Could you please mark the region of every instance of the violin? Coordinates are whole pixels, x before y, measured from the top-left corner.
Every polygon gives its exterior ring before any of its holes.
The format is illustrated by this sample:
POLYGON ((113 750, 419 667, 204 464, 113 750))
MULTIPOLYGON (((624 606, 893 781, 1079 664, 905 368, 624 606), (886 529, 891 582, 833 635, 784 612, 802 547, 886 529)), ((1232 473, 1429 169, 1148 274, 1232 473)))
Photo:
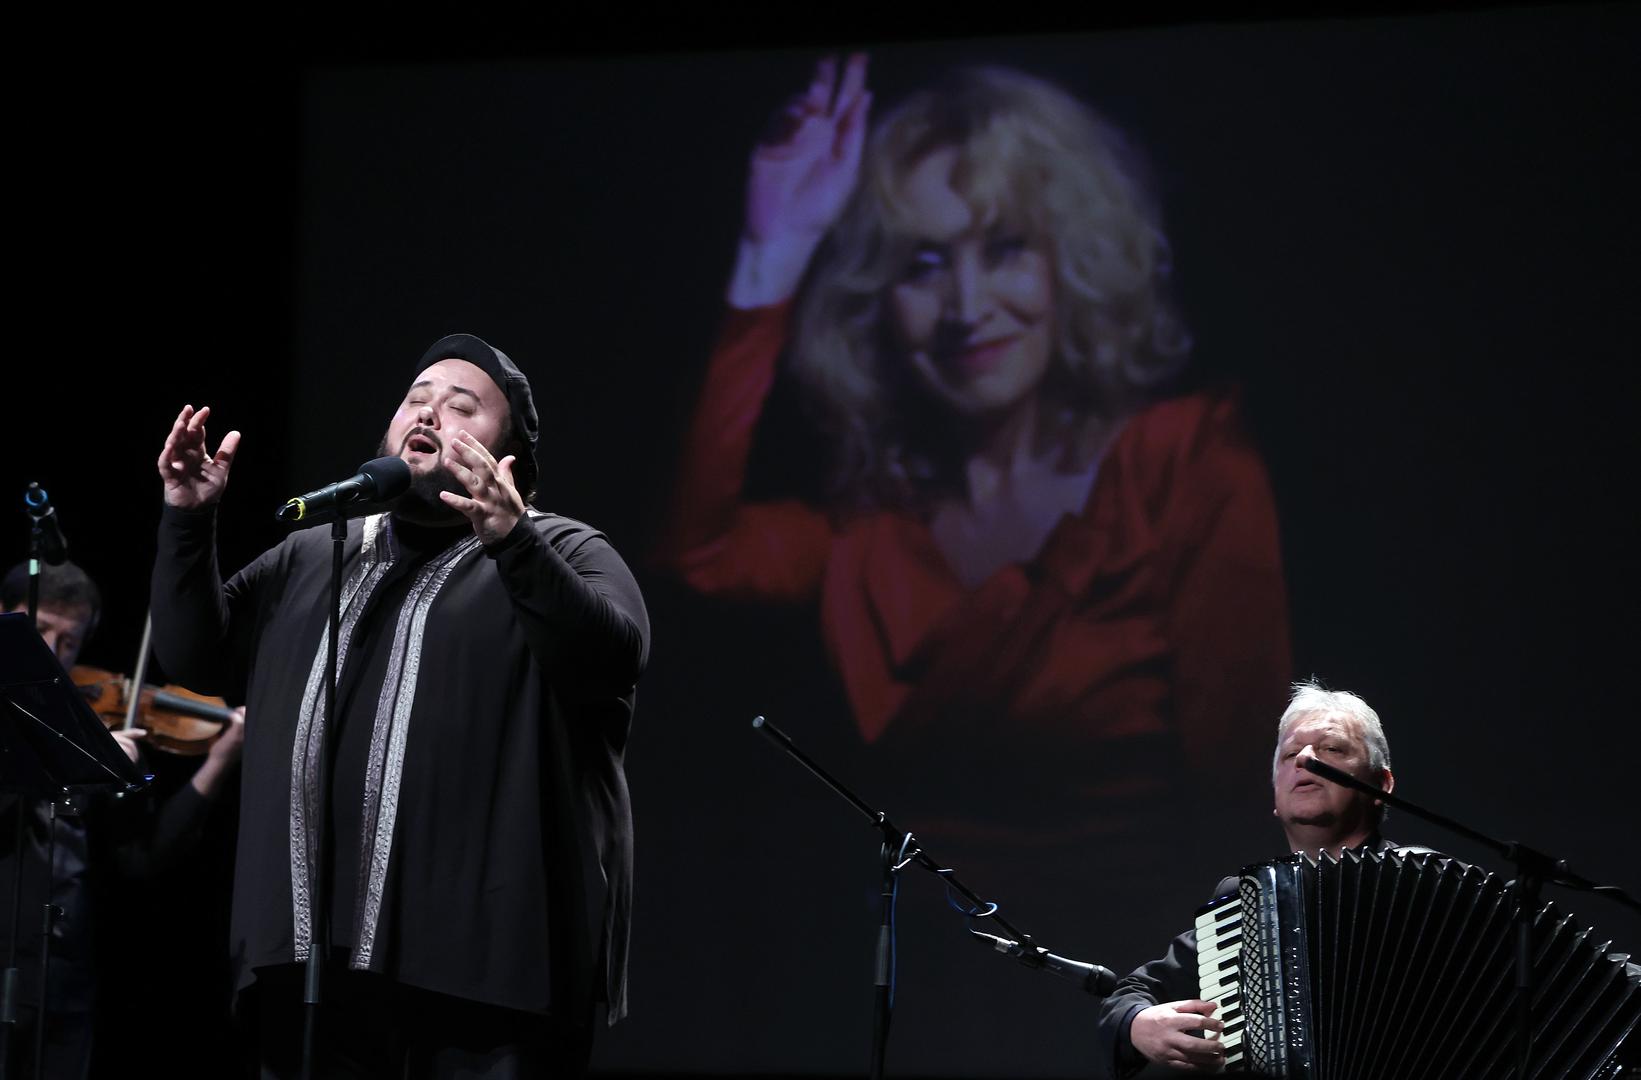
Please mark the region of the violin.
POLYGON ((224 698, 198 694, 179 685, 155 686, 144 683, 150 653, 151 618, 145 628, 134 676, 126 676, 79 664, 68 673, 91 707, 110 729, 142 728, 148 732, 144 742, 157 749, 183 756, 204 756, 233 715, 224 698))
POLYGON ((70 677, 95 712, 111 730, 139 727, 149 732, 143 742, 154 748, 184 756, 203 756, 231 718, 231 711, 223 698, 205 696, 175 685, 160 687, 145 684, 134 702, 132 696, 133 680, 123 675, 78 664, 70 672, 70 677))

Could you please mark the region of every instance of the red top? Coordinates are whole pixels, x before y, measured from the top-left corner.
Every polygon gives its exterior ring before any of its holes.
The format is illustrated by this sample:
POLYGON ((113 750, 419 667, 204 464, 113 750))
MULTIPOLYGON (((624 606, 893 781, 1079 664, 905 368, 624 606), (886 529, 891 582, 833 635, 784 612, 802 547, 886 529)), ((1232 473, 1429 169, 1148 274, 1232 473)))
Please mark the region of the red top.
POLYGON ((973 590, 958 581, 923 519, 909 512, 876 511, 841 520, 800 500, 744 503, 742 491, 753 436, 788 331, 789 306, 730 312, 687 440, 663 564, 703 594, 819 604, 823 637, 864 739, 885 754, 927 767, 964 758, 983 764, 990 806, 945 807, 934 816, 970 835, 1025 825, 1042 842, 1130 829, 1179 788, 1182 759, 1194 789, 1223 788, 1242 804, 1266 797, 1272 740, 1290 679, 1289 633, 1275 510, 1266 472, 1239 425, 1234 397, 1193 394, 1165 400, 1132 415, 1104 453, 1085 508, 1058 521, 1033 560, 1004 566, 973 590), (1012 761, 1030 768, 1027 786, 994 782, 1012 761))

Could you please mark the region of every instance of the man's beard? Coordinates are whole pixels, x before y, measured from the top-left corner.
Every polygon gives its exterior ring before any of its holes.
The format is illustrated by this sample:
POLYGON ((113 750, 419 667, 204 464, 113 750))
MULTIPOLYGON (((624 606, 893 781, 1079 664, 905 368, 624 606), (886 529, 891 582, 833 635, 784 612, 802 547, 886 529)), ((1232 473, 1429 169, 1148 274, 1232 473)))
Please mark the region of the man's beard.
MULTIPOLYGON (((443 464, 441 459, 429 472, 413 474, 409 489, 391 504, 391 513, 415 524, 435 526, 454 524, 464 519, 462 514, 442 501, 438 495, 443 490, 466 498, 469 494, 466 489, 443 464)), ((378 450, 379 457, 390 453, 385 433, 378 450)))

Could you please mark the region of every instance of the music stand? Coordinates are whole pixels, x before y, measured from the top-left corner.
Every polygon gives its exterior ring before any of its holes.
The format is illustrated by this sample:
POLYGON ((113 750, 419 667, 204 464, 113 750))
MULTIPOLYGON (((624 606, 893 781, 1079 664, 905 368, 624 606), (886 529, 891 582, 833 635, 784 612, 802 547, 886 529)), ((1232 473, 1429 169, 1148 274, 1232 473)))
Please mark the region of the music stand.
MULTIPOLYGON (((0 614, 0 791, 18 795, 18 859, 7 967, 0 982, 0 1080, 10 1074, 11 1040, 16 1024, 18 910, 25 859, 23 840, 25 818, 32 816, 32 798, 55 800, 81 792, 116 789, 122 792, 139 789, 146 780, 91 708, 25 613, 0 614)), ((41 995, 36 1026, 36 1073, 40 1067, 39 1047, 47 1016, 46 971, 49 960, 49 928, 53 917, 48 865, 43 945, 41 955, 41 995)))

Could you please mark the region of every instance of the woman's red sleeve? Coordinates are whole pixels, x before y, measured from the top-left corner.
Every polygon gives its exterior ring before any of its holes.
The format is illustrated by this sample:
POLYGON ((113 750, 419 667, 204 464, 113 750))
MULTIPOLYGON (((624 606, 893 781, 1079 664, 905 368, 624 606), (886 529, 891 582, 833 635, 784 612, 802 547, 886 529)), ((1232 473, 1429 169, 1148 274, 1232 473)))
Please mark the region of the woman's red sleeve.
POLYGON ((1169 634, 1175 644, 1174 690, 1176 717, 1193 774, 1222 777, 1227 789, 1264 800, 1269 790, 1259 780, 1268 775, 1271 746, 1292 675, 1289 617, 1274 497, 1264 464, 1243 430, 1234 398, 1219 398, 1192 419, 1190 436, 1176 448, 1176 481, 1166 488, 1173 563, 1169 634))
POLYGON ((747 504, 742 498, 756 427, 771 388, 790 322, 790 304, 730 312, 709 363, 705 381, 683 448, 668 521, 655 556, 657 564, 704 594, 806 603, 817 597, 834 536, 825 513, 796 499, 747 504))

